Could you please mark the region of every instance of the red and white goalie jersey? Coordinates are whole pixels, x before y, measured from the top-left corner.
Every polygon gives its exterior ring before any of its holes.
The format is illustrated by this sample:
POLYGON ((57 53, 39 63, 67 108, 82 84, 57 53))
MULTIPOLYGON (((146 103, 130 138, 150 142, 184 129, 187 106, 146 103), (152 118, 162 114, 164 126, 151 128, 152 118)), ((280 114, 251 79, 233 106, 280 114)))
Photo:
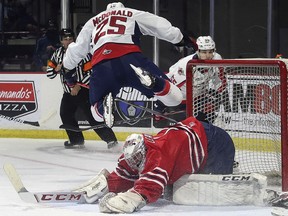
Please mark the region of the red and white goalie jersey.
MULTIPOLYGON (((225 89, 227 84, 225 75, 224 74, 223 68, 213 67, 207 67, 207 70, 202 70, 200 71, 195 68, 193 80, 193 96, 196 97, 205 94, 210 88, 220 93, 225 89)), ((186 99, 186 68, 188 61, 194 59, 198 59, 197 53, 190 55, 183 58, 169 68, 169 73, 166 74, 173 84, 177 85, 181 90, 184 100, 186 99)), ((212 59, 214 60, 218 59, 222 59, 221 55, 215 52, 212 59)))
POLYGON ((204 166, 207 159, 207 139, 204 128, 201 123, 193 117, 190 117, 185 120, 171 127, 161 130, 157 135, 153 136, 144 134, 144 142, 147 148, 146 157, 144 168, 141 172, 131 169, 126 162, 122 154, 118 160, 118 165, 115 170, 108 177, 108 186, 110 192, 124 192, 131 189, 137 192, 146 198, 148 203, 155 202, 162 194, 167 184, 172 184, 182 176, 185 174, 190 174, 199 172, 204 166))
POLYGON ((174 44, 178 43, 182 40, 183 36, 180 30, 172 25, 168 20, 150 13, 129 8, 122 7, 120 8, 111 8, 96 15, 86 22, 77 38, 76 43, 71 43, 68 48, 63 63, 65 68, 73 69, 81 59, 83 59, 90 51, 93 56, 92 59, 92 66, 103 60, 108 59, 116 58, 132 52, 141 52, 139 45, 141 35, 147 35, 154 36, 160 39, 165 40, 174 44))

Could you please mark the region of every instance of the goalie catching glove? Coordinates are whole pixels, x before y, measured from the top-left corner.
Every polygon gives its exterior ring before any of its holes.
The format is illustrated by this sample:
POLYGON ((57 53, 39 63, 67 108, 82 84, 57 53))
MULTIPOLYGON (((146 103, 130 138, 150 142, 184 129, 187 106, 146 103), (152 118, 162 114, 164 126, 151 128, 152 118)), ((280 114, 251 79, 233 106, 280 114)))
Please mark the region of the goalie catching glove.
POLYGON ((95 202, 109 192, 107 180, 109 173, 106 169, 103 169, 102 171, 93 178, 83 184, 82 184, 72 191, 75 192, 80 193, 84 193, 84 197, 86 201, 86 202, 90 204, 95 202))
POLYGON ((116 193, 111 192, 105 195, 100 201, 99 206, 100 212, 105 213, 131 213, 135 211, 137 211, 146 205, 146 202, 144 198, 138 193, 134 191, 127 191, 127 192, 115 194, 116 193))

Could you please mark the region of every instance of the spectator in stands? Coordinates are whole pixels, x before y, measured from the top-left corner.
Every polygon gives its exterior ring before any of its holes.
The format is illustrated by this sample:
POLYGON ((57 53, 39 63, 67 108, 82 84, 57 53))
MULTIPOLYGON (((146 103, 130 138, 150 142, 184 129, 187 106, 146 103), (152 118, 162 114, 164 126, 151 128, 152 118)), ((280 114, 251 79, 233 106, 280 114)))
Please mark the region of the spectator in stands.
MULTIPOLYGON (((47 76, 51 79, 55 78, 59 73, 62 84, 64 92, 63 95, 60 108, 60 116, 63 124, 70 125, 78 128, 78 124, 75 115, 78 108, 82 110, 90 125, 97 125, 102 124, 95 121, 90 110, 89 95, 89 89, 81 86, 86 85, 88 86, 90 80, 90 76, 92 69, 90 61, 91 59, 91 55, 89 55, 80 62, 77 67, 76 71, 77 71, 76 75, 77 83, 73 86, 69 86, 64 80, 64 75, 62 67, 62 63, 63 57, 67 48, 69 44, 73 42, 75 37, 74 32, 70 29, 62 29, 60 33, 61 42, 62 46, 56 50, 53 54, 51 58, 48 62, 47 69, 47 76)), ((117 150, 119 146, 115 135, 112 129, 107 127, 103 127, 94 130, 99 136, 103 140, 107 143, 107 149, 117 150)), ((64 142, 65 148, 79 147, 83 146, 84 142, 84 137, 82 132, 77 132, 66 130, 69 140, 64 142)))
POLYGON ((0 30, 1 32, 4 27, 4 31, 5 30, 4 26, 6 25, 3 23, 5 23, 8 18, 7 7, 5 5, 5 0, 4 2, 4 6, 0 0, 0 30), (5 25, 2 25, 2 23, 4 24, 5 25))
POLYGON ((46 32, 43 37, 39 38, 36 43, 36 46, 33 58, 35 66, 36 66, 36 70, 40 70, 46 72, 47 68, 47 62, 51 57, 55 50, 60 47, 59 36, 56 23, 54 21, 50 20, 49 19, 47 26, 46 32))
POLYGON ((16 20, 17 18, 17 2, 14 0, 10 0, 12 1, 5 0, 7 1, 2 2, 4 1, 0 2, 3 4, 4 2, 4 15, 6 15, 4 25, 4 30, 9 31, 10 29, 10 25, 11 27, 16 20))
POLYGON ((29 14, 24 6, 20 5, 17 9, 17 19, 12 25, 10 30, 13 31, 28 31, 32 34, 29 35, 33 35, 36 36, 38 33, 38 24, 35 20, 31 14, 29 14))

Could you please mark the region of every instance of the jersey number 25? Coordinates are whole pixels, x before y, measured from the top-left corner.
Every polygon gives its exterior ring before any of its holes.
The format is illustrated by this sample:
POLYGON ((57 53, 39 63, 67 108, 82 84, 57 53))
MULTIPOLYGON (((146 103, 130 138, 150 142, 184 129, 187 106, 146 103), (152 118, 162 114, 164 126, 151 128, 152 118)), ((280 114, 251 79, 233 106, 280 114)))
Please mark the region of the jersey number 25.
POLYGON ((109 18, 104 20, 97 26, 96 33, 94 40, 94 45, 99 39, 99 38, 107 34, 124 34, 126 27, 125 25, 117 23, 118 21, 121 22, 126 22, 127 20, 127 18, 125 17, 115 16, 111 16, 109 20, 109 18), (108 25, 107 24, 110 26, 105 30, 103 30, 104 26, 108 25), (112 28, 109 28, 110 27, 112 28))

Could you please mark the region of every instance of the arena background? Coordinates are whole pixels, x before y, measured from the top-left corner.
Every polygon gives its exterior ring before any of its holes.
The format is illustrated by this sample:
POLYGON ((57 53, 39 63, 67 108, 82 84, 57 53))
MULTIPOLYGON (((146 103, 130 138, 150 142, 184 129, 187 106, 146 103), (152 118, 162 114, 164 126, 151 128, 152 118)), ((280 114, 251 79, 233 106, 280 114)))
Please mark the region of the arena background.
MULTIPOLYGON (((11 89, 16 92, 14 98, 0 97, 0 121, 1 137, 39 137, 66 138, 65 131, 57 129, 61 123, 59 117, 59 108, 62 91, 59 79, 49 80, 44 73, 36 70, 33 66, 32 58, 37 38, 26 38, 27 31, 19 30, 11 31, 4 23, 5 19, 4 6, 10 6, 13 1, 24 5, 29 13, 37 20, 39 28, 44 27, 49 19, 55 19, 60 27, 70 27, 74 29, 80 23, 84 23, 92 16, 104 10, 107 4, 115 1, 89 0, 76 0, 72 1, 64 0, 52 0, 48 1, 40 0, 19 0, 14 1, 0 0, 1 6, 1 15, 0 72, 1 76, 0 83, 0 91, 5 92, 11 89), (33 93, 25 100, 17 98, 17 91, 20 95, 24 89, 33 93), (33 126, 29 123, 39 122, 41 126, 33 126)), ((288 56, 287 46, 288 42, 288 22, 286 10, 288 2, 284 0, 184 0, 175 1, 169 0, 147 0, 143 1, 131 0, 120 1, 126 6, 155 13, 168 19, 173 25, 177 26, 184 32, 195 38, 201 35, 211 35, 216 42, 217 52, 221 54, 223 58, 274 58, 277 54, 281 54, 285 57, 288 56)), ((180 58, 189 53, 189 51, 179 52, 172 44, 162 41, 156 41, 151 37, 142 37, 142 50, 148 57, 152 59, 165 71, 180 58)), ((158 128, 166 124, 154 125, 152 120, 146 120, 137 123, 114 128, 117 136, 120 140, 132 131, 156 133, 158 128)), ((117 107, 117 119, 123 118, 122 114, 128 116, 138 115, 143 116, 148 115, 137 109, 127 112, 125 104, 119 103, 117 107)), ((140 104, 151 108, 151 102, 139 94, 130 89, 125 89, 123 94, 130 92, 140 104)), ((98 139, 95 132, 84 132, 87 139, 98 139)), ((80 112, 78 115, 80 123, 86 124, 80 112)))

